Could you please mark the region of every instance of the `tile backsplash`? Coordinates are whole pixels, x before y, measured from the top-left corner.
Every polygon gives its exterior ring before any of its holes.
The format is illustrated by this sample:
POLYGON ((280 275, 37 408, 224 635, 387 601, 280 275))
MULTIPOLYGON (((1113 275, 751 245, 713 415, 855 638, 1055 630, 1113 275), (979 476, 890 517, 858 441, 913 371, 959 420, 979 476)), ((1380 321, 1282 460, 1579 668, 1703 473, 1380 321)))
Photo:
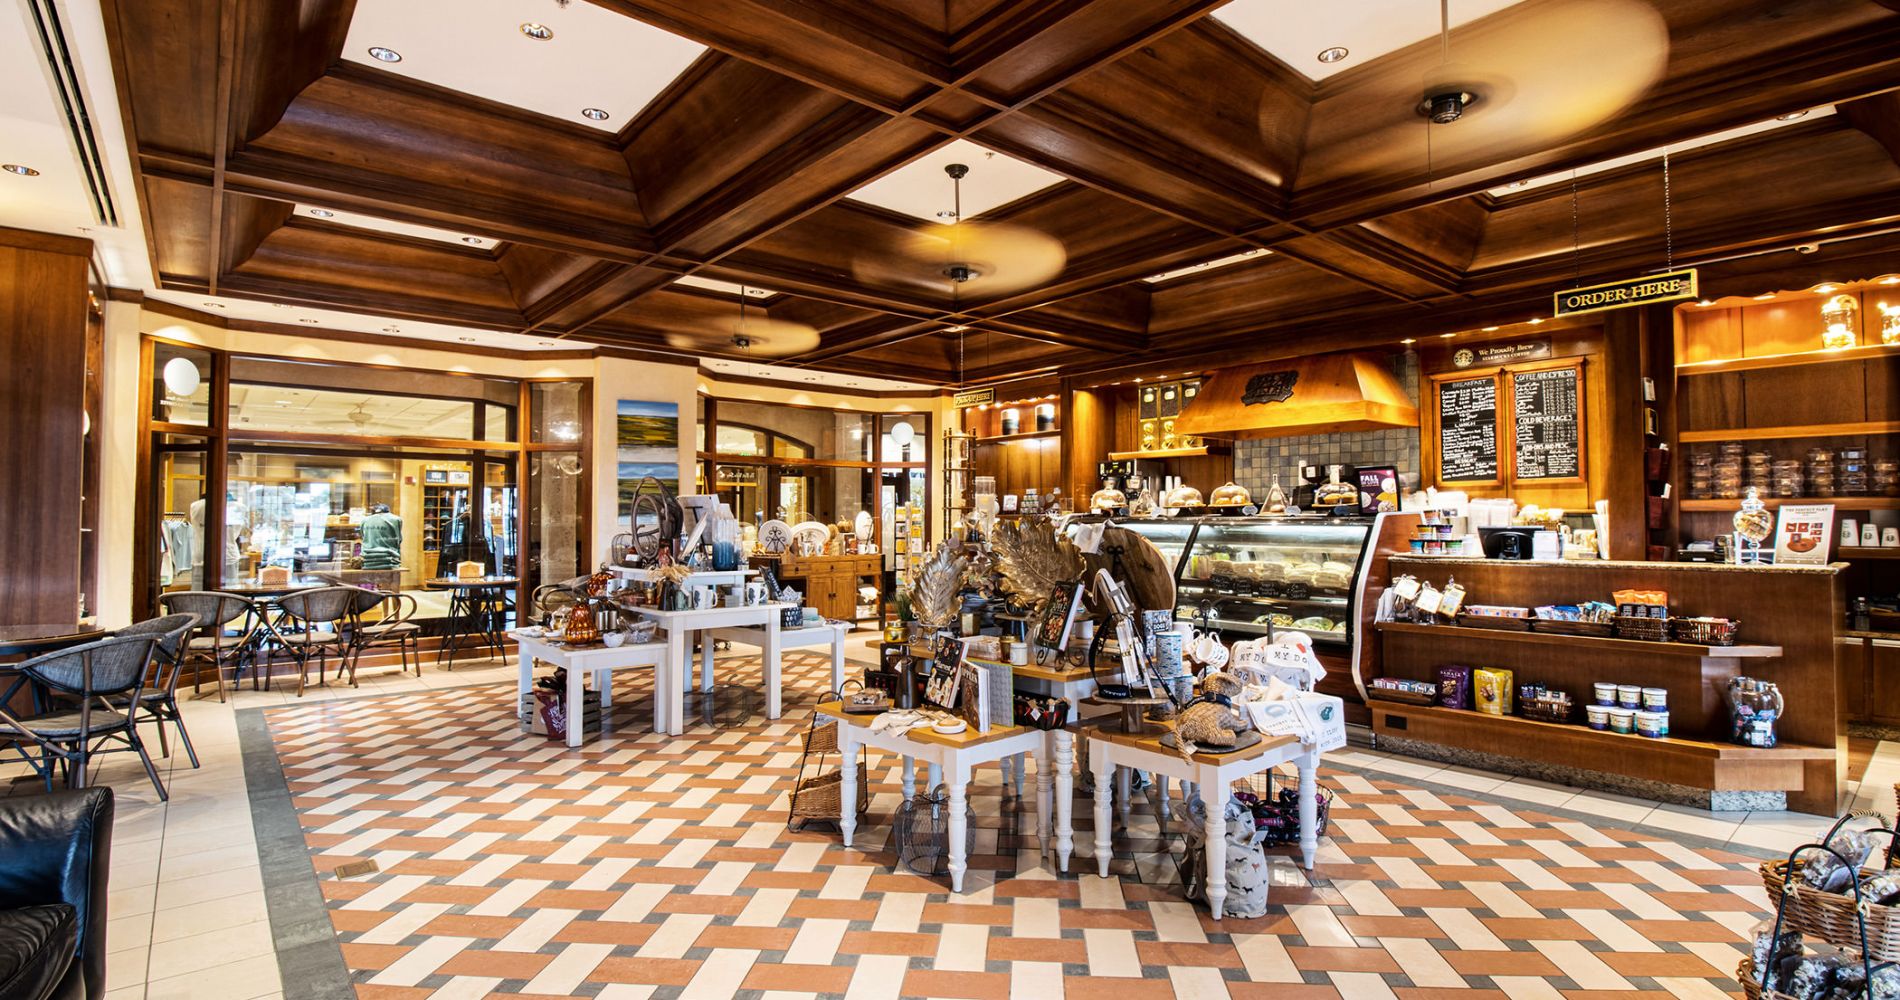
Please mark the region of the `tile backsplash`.
MULTIPOLYGON (((1236 481, 1257 497, 1263 496, 1276 475, 1289 495, 1298 481, 1298 465, 1393 465, 1398 468, 1402 493, 1419 489, 1420 439, 1418 427, 1356 432, 1344 432, 1237 441, 1234 452, 1236 481)), ((1419 367, 1417 354, 1410 352, 1391 356, 1392 372, 1416 405, 1419 397, 1419 367)))

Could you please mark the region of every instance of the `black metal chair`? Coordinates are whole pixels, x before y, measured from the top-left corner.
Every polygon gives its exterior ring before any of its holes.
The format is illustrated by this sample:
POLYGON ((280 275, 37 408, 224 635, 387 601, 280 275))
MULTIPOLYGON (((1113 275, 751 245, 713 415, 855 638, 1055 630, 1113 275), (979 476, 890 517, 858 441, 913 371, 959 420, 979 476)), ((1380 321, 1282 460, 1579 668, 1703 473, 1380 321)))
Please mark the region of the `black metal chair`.
MULTIPOLYGON (((277 599, 277 603, 284 613, 284 623, 275 627, 275 638, 297 661, 299 668, 298 696, 302 697, 308 682, 308 666, 313 655, 318 661, 318 684, 326 684, 325 673, 329 654, 334 653, 339 657, 339 677, 344 667, 350 665, 351 630, 360 589, 349 587, 326 587, 287 594, 277 599)), ((349 681, 355 686, 354 670, 349 681)))
POLYGON ((110 638, 41 655, 15 665, 17 670, 55 694, 66 696, 70 703, 27 719, 17 718, 0 705, 0 739, 11 744, 52 790, 54 767, 62 771, 69 787, 85 787, 90 759, 102 753, 131 751, 137 753, 162 802, 169 797, 128 713, 112 709, 109 698, 138 704, 160 637, 151 634, 110 638), (37 756, 27 750, 28 745, 38 749, 37 756))
MULTIPOLYGON (((263 615, 250 599, 235 594, 212 591, 187 591, 162 594, 159 598, 159 608, 163 614, 192 614, 198 618, 198 625, 184 648, 186 662, 207 663, 213 668, 219 701, 226 700, 224 671, 227 666, 231 669, 233 685, 237 684, 237 675, 263 615), (233 631, 229 626, 241 620, 241 624, 233 631)), ((194 671, 194 695, 201 691, 201 677, 194 671)), ((258 681, 254 674, 252 686, 257 687, 258 681)))
POLYGON ((394 646, 398 649, 403 672, 407 672, 413 650, 416 674, 420 677, 422 669, 419 646, 421 626, 413 620, 418 612, 418 602, 412 595, 396 592, 363 590, 359 592, 354 614, 357 623, 351 631, 350 674, 354 684, 357 661, 364 650, 380 647, 394 646))
POLYGON ((169 722, 176 727, 193 769, 200 766, 181 715, 175 696, 185 660, 188 637, 198 623, 196 615, 181 613, 156 618, 134 624, 116 632, 118 636, 149 635, 158 636, 158 647, 154 657, 155 670, 149 686, 141 695, 138 702, 108 699, 113 706, 132 715, 134 726, 144 723, 153 723, 157 730, 162 756, 170 757, 164 725, 169 722))

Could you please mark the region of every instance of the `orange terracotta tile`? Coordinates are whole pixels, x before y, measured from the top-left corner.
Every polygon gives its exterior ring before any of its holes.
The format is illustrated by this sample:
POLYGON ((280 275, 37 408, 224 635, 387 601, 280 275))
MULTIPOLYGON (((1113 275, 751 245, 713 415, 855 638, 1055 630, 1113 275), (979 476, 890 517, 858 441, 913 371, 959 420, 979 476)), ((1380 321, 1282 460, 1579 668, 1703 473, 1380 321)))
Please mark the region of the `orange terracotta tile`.
POLYGON ((1603 952, 1597 956, 1623 976, 1648 977, 1678 977, 1719 978, 1733 975, 1735 970, 1718 970, 1696 955, 1684 953, 1629 953, 1603 952))
POLYGON ((877 917, 878 901, 867 894, 867 898, 858 900, 796 899, 788 908, 786 916, 797 919, 837 919, 871 921, 877 917))
POLYGON ((957 972, 911 969, 905 976, 903 990, 904 996, 959 998, 974 1000, 1010 1000, 1010 975, 999 973, 957 972))
POLYGON ((1464 976, 1534 976, 1553 977, 1565 974, 1539 952, 1441 950, 1440 955, 1455 971, 1464 976))
POLYGON ((959 904, 927 903, 923 909, 922 922, 927 923, 985 924, 992 926, 1009 926, 1014 920, 1014 907, 1005 905, 982 906, 959 904))
POLYGON ((1494 934, 1504 940, 1553 940, 1586 941, 1594 940, 1594 936, 1579 924, 1566 918, 1493 918, 1482 918, 1481 922, 1494 934))
POLYGON ((795 927, 770 928, 711 925, 703 930, 695 943, 695 947, 741 949, 764 951, 784 951, 789 948, 797 932, 795 927))
POLYGON ((442 965, 437 972, 446 975, 502 978, 507 979, 533 979, 555 956, 527 953, 480 951, 471 949, 460 952, 442 965))
POLYGON ((1397 962, 1383 948, 1290 947, 1285 950, 1296 966, 1303 970, 1316 970, 1350 972, 1402 972, 1397 962))
POLYGON ((876 954, 931 957, 935 955, 940 940, 935 934, 887 932, 860 932, 854 931, 844 934, 839 946, 839 953, 855 955, 876 954))

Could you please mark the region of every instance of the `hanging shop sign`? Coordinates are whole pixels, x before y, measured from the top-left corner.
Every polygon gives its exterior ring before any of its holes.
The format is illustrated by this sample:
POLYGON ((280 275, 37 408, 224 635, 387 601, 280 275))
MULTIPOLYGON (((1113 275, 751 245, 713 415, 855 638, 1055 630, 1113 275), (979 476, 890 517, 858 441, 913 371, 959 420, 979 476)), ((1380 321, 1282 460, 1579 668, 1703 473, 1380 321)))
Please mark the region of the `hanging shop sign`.
POLYGON ((1684 269, 1558 292, 1554 296, 1554 315, 1559 317, 1648 304, 1695 298, 1698 294, 1696 268, 1684 269))
POLYGON ((1459 349, 1453 353, 1452 361, 1455 367, 1466 368, 1476 365, 1483 366, 1501 365, 1524 361, 1545 359, 1552 355, 1551 340, 1545 339, 1505 344, 1485 345, 1459 349))
POLYGON ((967 390, 954 394, 954 407, 959 408, 967 408, 995 402, 995 390, 991 388, 967 390))

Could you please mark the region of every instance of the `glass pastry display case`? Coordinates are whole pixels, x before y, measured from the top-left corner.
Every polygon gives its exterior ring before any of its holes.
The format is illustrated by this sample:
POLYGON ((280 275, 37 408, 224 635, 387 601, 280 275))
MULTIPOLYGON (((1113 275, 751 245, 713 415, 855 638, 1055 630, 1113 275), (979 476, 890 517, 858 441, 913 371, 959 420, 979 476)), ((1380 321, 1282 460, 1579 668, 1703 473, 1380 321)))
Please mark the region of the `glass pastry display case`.
POLYGON ((1146 518, 1111 518, 1112 524, 1129 529, 1154 544, 1175 570, 1178 578, 1181 561, 1199 522, 1199 518, 1178 518, 1168 519, 1146 518))
POLYGON ((1268 634, 1269 627, 1298 629, 1312 636, 1319 651, 1351 652, 1354 616, 1353 597, 1362 559, 1373 525, 1372 519, 1323 516, 1208 517, 1191 520, 1116 522, 1142 533, 1176 561, 1177 619, 1209 622, 1231 640, 1268 634))

